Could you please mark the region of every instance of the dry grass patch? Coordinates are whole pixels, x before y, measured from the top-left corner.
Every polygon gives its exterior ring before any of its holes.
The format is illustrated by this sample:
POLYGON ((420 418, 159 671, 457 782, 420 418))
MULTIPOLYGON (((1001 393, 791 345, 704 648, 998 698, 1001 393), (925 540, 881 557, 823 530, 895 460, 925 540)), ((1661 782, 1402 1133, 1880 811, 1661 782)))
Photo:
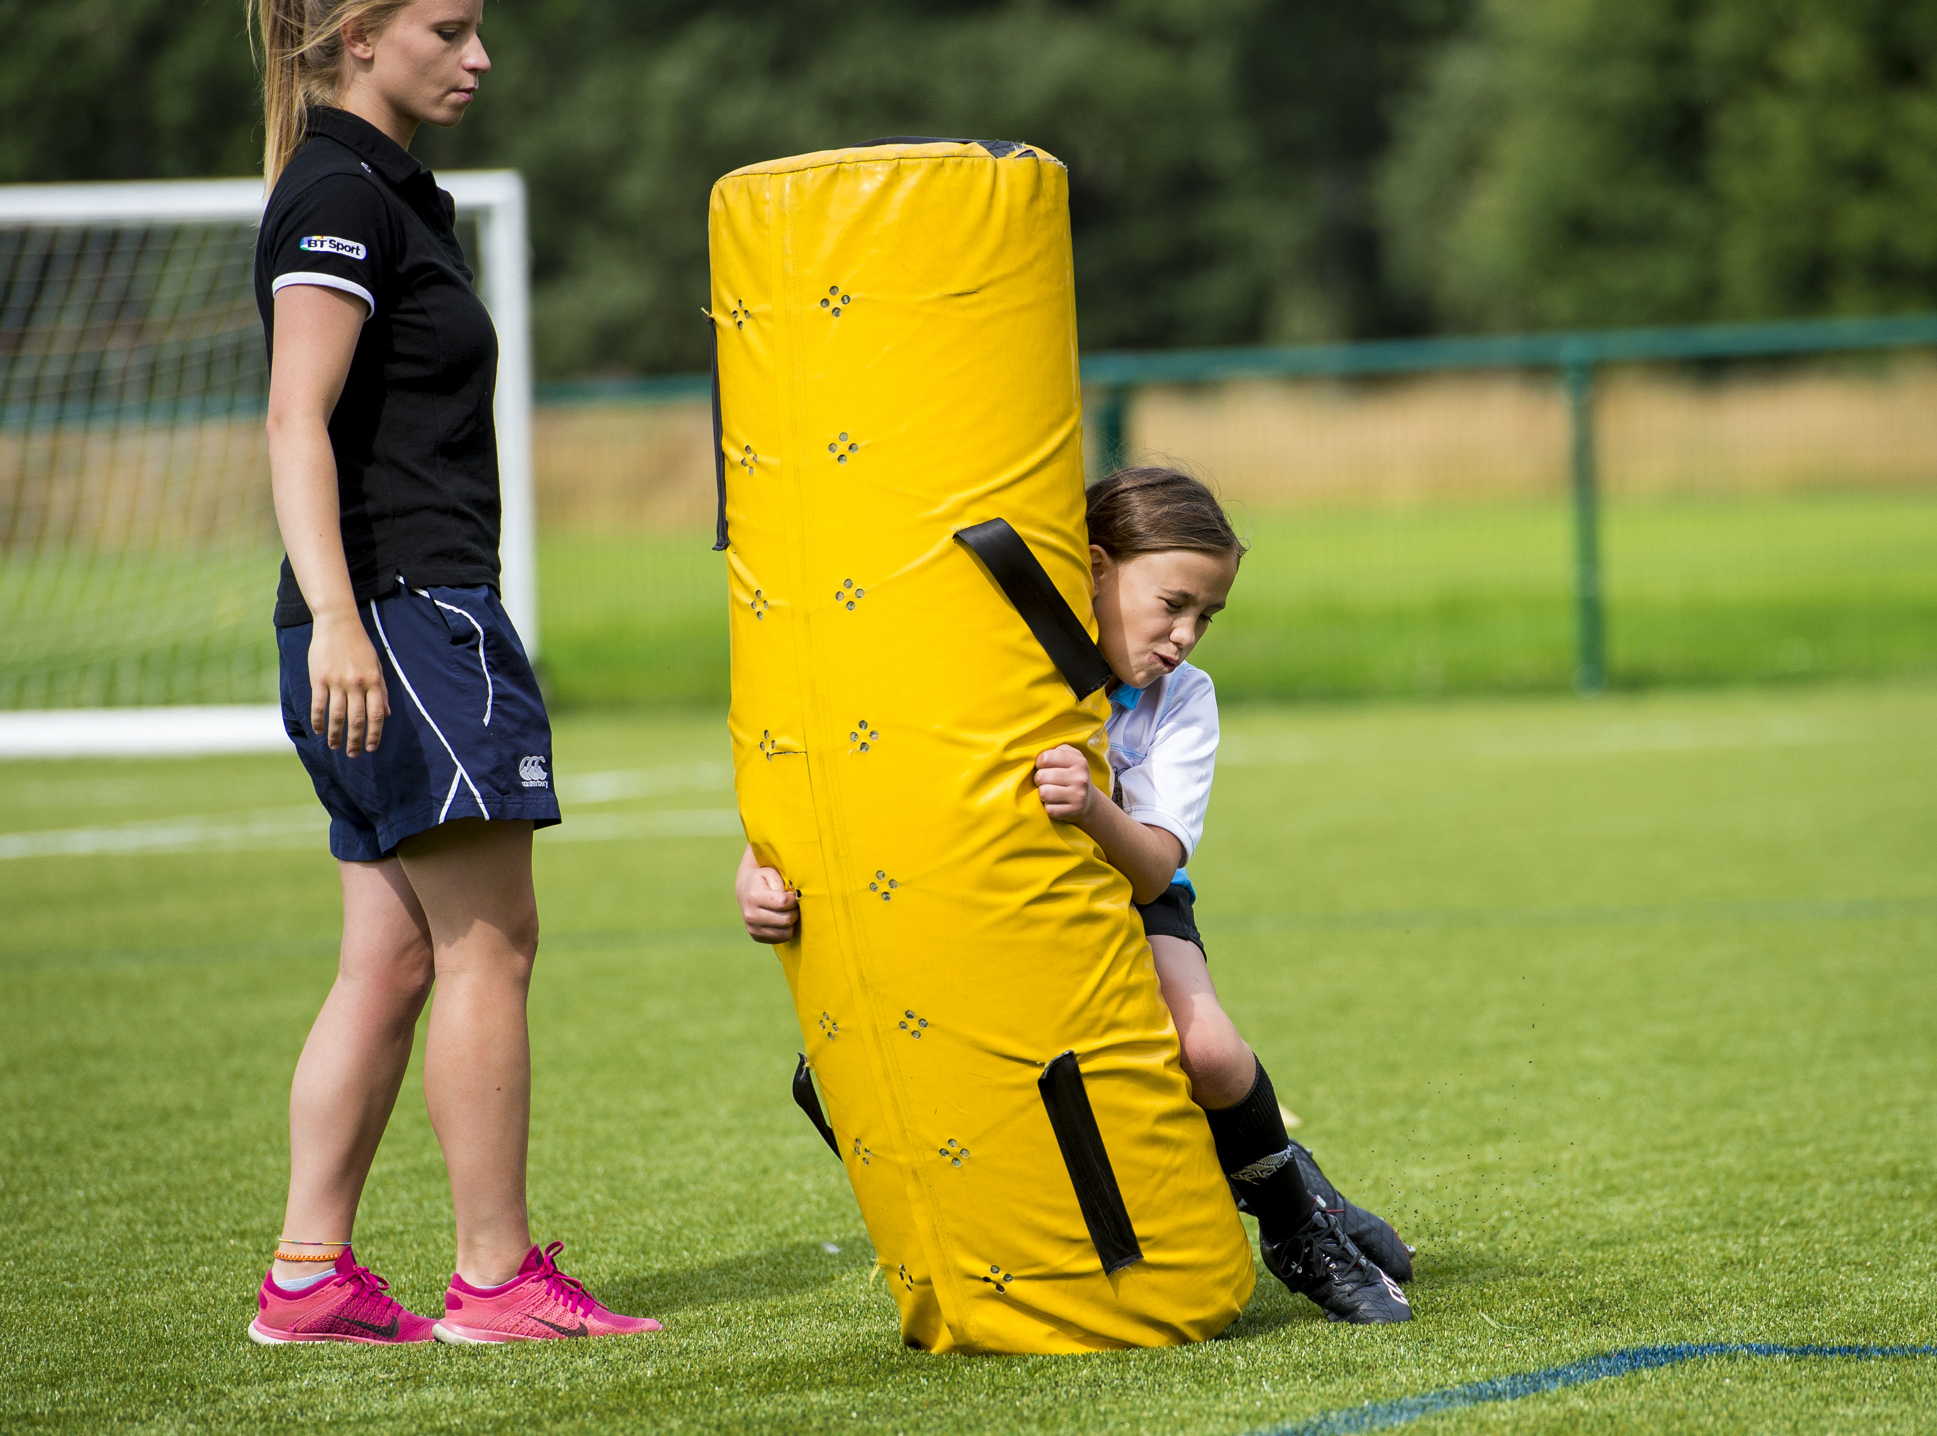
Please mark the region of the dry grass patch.
MULTIPOLYGON (((1473 373, 1352 381, 1252 381, 1215 386, 1174 386, 1140 391, 1130 407, 1128 445, 1137 459, 1180 459, 1231 498, 1257 504, 1350 503, 1417 505, 1453 499, 1555 496, 1568 481, 1571 433, 1565 395, 1556 376, 1511 373, 1473 373)), ((1610 495, 1755 494, 1826 488, 1906 488, 1937 483, 1937 362, 1915 362, 1754 373, 1706 381, 1656 369, 1617 368, 1600 376, 1595 404, 1599 474, 1610 495)))

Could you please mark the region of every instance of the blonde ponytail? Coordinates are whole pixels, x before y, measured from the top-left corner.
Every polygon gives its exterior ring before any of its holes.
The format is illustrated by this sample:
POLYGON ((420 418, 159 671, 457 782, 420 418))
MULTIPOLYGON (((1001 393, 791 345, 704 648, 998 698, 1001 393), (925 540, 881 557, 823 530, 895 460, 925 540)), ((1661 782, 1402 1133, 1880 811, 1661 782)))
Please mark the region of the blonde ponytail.
POLYGON ((333 103, 342 83, 343 29, 356 23, 372 34, 379 32, 411 0, 246 0, 253 50, 259 42, 258 60, 262 74, 265 136, 263 166, 266 187, 272 187, 304 138, 306 113, 309 105, 333 103))

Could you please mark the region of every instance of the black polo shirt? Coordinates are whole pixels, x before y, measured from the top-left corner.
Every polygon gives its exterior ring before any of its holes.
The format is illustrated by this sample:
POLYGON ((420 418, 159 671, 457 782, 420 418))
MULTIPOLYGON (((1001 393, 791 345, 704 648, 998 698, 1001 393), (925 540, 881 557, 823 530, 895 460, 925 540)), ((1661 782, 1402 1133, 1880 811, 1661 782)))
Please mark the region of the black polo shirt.
MULTIPOLYGON (((351 294, 369 308, 344 387, 328 425, 336 463, 343 539, 351 582, 359 600, 395 590, 400 578, 413 587, 497 584, 500 508, 493 400, 497 361, 497 338, 453 229, 454 201, 409 153, 366 121, 335 108, 311 107, 304 140, 270 194, 259 233, 253 272, 257 303, 273 355, 274 292, 291 284, 317 284, 351 294)), ((309 622, 310 616, 285 556, 275 611, 277 627, 309 622)))

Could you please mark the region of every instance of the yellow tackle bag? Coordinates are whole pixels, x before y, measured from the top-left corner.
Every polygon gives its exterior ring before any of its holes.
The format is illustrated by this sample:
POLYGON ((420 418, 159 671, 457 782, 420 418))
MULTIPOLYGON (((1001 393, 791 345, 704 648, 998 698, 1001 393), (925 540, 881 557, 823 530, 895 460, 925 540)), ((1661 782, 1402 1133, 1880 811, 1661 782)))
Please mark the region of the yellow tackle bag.
POLYGON ((733 171, 712 189, 710 223, 721 527, 730 580, 733 750, 739 808, 754 853, 799 891, 799 939, 778 948, 806 1047, 795 1091, 845 1165, 908 1344, 933 1351, 1061 1352, 1180 1343, 1214 1336, 1241 1311, 1255 1280, 1249 1246, 1186 1079, 1128 884, 1085 833, 1047 817, 1032 782, 1035 756, 1062 742, 1088 747, 1094 781, 1108 787, 1102 736, 1107 674, 1092 638, 1066 169, 1043 151, 1011 143, 904 140, 788 158, 733 171))

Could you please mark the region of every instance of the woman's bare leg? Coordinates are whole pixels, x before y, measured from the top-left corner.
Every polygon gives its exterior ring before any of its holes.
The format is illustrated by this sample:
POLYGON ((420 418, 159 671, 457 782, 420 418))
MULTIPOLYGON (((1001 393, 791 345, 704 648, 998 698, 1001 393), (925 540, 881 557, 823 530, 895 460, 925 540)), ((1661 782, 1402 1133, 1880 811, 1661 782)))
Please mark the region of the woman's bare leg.
MULTIPOLYGON (((392 859, 373 863, 339 862, 344 915, 338 974, 308 1035, 292 1081, 290 1108, 291 1164, 282 1236, 295 1243, 333 1243, 351 1240, 358 1202, 408 1064, 415 1027, 433 976, 431 933, 400 864, 392 859)), ((284 1280, 316 1275, 316 1265, 276 1263, 275 1275, 284 1280)))
POLYGON ((539 935, 531 869, 531 824, 474 819, 448 823, 404 843, 399 853, 406 876, 427 919, 434 952, 436 991, 429 1020, 425 1072, 426 1101, 450 1177, 456 1228, 456 1271, 474 1285, 496 1285, 512 1278, 532 1244, 526 1206, 526 1167, 530 1103, 530 1059, 525 1005, 539 935))

